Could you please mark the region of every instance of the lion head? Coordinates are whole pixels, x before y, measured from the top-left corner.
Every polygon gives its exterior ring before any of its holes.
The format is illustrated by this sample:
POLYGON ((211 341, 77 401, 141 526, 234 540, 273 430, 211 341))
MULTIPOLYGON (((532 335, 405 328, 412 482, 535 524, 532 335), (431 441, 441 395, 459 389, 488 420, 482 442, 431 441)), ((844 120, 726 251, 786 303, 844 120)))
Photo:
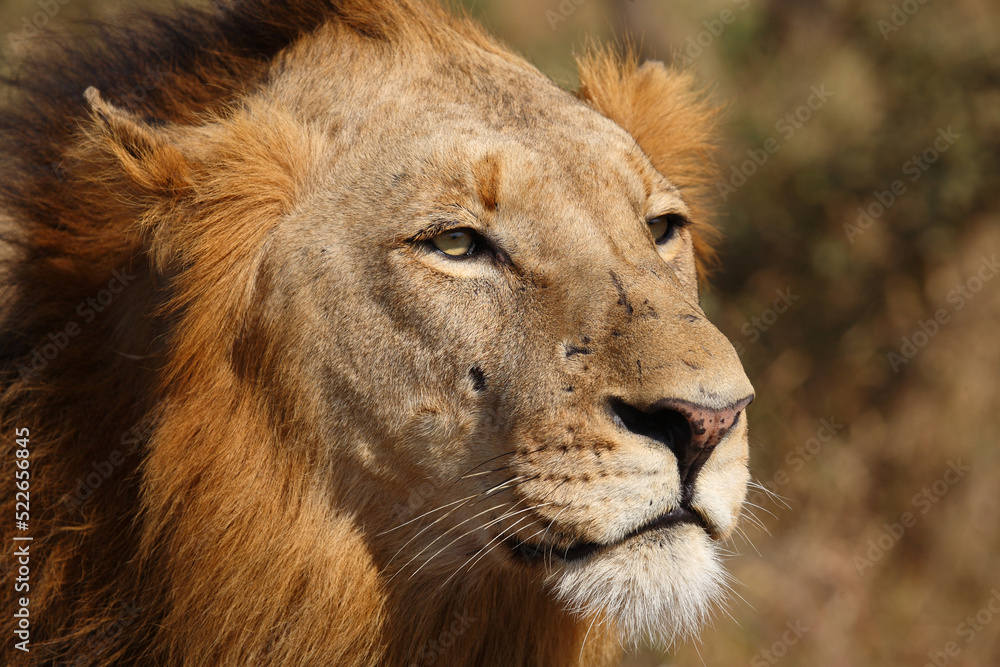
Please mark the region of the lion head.
MULTIPOLYGON (((310 3, 250 2, 225 5, 211 14, 144 23, 127 35, 190 49, 140 102, 123 96, 112 76, 74 79, 87 104, 56 149, 67 168, 58 172, 62 195, 24 187, 5 205, 22 224, 24 256, 42 257, 59 278, 82 274, 79 295, 98 287, 112 267, 125 266, 135 285, 44 370, 20 375, 7 401, 12 420, 40 420, 39 492, 55 507, 72 489, 74 467, 54 462, 75 441, 74 466, 119 446, 118 433, 139 433, 141 442, 82 512, 52 512, 41 520, 61 564, 44 564, 43 602, 60 621, 45 626, 53 653, 66 652, 128 598, 143 610, 121 646, 98 656, 212 664, 610 664, 620 641, 667 643, 698 628, 726 586, 718 546, 736 527, 748 482, 746 406, 754 397, 737 355, 699 306, 699 274, 712 232, 700 197, 706 183, 712 114, 683 73, 598 51, 580 61, 581 88, 569 94, 472 25, 421 1, 356 1, 310 3), (109 376, 120 384, 106 415, 54 416, 64 387, 109 388, 109 376), (31 207, 31 196, 55 203, 61 227, 31 207), (70 578, 90 564, 97 579, 72 587, 70 578), (98 547, 98 537, 119 528, 126 537, 98 547)), ((57 318, 37 319, 7 369, 22 368, 57 318)), ((22 305, 42 302, 57 280, 32 285, 27 261, 16 275, 22 305)), ((52 312, 79 302, 76 294, 53 301, 52 312)))

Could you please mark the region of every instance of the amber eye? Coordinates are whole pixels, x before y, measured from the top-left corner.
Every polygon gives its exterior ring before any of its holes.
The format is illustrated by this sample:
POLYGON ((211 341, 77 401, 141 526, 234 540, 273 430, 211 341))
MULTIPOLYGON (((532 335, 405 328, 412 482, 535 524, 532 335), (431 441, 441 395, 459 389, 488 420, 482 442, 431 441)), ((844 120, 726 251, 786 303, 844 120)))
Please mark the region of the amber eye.
POLYGON ((654 239, 657 244, 663 244, 671 240, 676 234, 677 230, 688 224, 688 220, 679 214, 672 213, 652 218, 648 222, 650 231, 654 239))
POLYGON ((476 251, 477 245, 477 235, 472 231, 468 229, 456 229, 438 235, 430 239, 430 242, 439 250, 445 254, 454 257, 460 257, 472 255, 476 251))

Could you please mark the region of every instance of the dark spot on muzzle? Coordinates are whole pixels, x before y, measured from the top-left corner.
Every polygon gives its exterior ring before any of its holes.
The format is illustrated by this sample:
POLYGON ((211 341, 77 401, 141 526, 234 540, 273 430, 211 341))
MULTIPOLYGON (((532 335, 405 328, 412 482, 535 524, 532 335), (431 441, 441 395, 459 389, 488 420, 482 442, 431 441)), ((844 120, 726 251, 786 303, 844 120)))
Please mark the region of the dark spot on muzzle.
POLYGON ((480 393, 485 392, 488 386, 487 379, 484 372, 480 366, 477 364, 470 369, 469 374, 473 382, 474 390, 480 393))

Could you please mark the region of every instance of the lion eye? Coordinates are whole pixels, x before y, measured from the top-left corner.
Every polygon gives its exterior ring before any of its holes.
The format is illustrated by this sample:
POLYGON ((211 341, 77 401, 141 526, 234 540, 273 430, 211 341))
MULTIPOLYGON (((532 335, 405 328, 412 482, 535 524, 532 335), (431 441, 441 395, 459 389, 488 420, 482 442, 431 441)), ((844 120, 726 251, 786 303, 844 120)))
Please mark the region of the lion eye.
POLYGON ((477 246, 475 233, 467 229, 458 229, 442 233, 430 239, 430 242, 439 250, 445 254, 454 257, 460 257, 472 255, 475 251, 477 246))
POLYGON ((688 220, 680 214, 672 213, 652 218, 648 222, 650 231, 654 239, 657 244, 663 244, 671 240, 675 235, 677 230, 688 224, 688 220))

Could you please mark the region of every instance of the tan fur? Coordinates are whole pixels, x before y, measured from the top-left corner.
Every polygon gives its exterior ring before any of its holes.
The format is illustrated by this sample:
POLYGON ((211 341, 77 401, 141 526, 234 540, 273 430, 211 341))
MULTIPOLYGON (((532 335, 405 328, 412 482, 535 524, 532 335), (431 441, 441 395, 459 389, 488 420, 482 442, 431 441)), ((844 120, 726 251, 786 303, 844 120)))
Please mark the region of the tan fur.
POLYGON ((600 51, 581 60, 581 91, 571 96, 468 22, 420 0, 251 1, 167 19, 140 19, 101 50, 70 43, 65 63, 26 62, 20 96, 4 113, 3 217, 12 220, 4 290, 15 298, 3 314, 2 429, 31 429, 32 641, 33 664, 381 665, 614 665, 625 642, 667 642, 696 630, 722 589, 716 546, 736 524, 747 481, 746 419, 723 439, 698 476, 691 502, 708 527, 688 524, 625 537, 681 502, 676 459, 667 448, 615 426, 607 411, 611 397, 644 407, 669 398, 723 409, 752 392, 733 349, 698 308, 697 263, 708 259, 711 234, 701 196, 710 174, 711 112, 685 75, 600 51), (500 249, 493 255, 454 261, 434 251, 426 239, 454 227, 476 228, 500 249), (91 321, 81 321, 79 305, 105 288, 115 269, 135 278, 91 321), (645 220, 671 211, 693 221, 668 244, 655 246, 645 220), (140 101, 121 92, 152 76, 154 55, 173 48, 179 55, 140 101), (81 326, 63 350, 34 370, 35 354, 71 321, 81 326), (84 500, 77 496, 80 481, 115 455, 123 458, 84 500), (589 542, 610 545, 582 561, 562 561, 558 551, 589 542), (514 543, 544 545, 543 558, 522 557, 514 543))
MULTIPOLYGON (((712 212, 707 202, 715 173, 713 159, 715 122, 718 112, 697 89, 693 73, 683 71, 671 71, 661 63, 649 62, 640 66, 633 52, 620 59, 606 49, 596 48, 578 60, 581 87, 578 94, 629 132, 650 159, 654 167, 682 190, 696 220, 706 220, 712 212)), ((718 235, 713 227, 701 226, 694 233, 695 248, 702 274, 716 261, 712 246, 718 235)))

